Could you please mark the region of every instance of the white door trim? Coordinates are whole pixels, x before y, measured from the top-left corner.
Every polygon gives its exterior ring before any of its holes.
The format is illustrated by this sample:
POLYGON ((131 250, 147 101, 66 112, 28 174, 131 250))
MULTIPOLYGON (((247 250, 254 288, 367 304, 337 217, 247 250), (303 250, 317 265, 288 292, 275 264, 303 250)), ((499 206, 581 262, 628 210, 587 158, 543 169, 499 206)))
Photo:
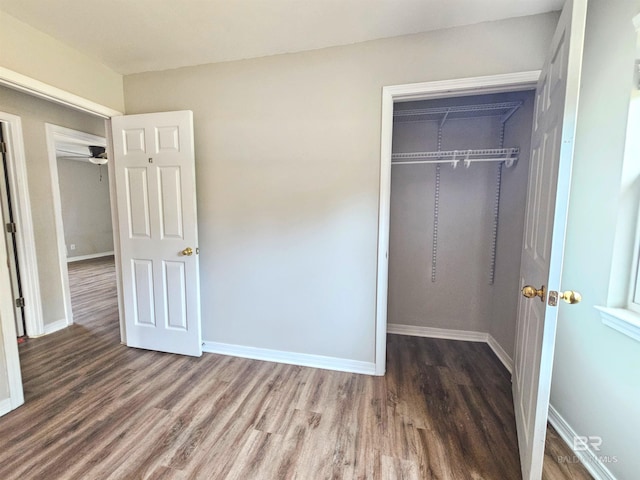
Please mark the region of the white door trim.
POLYGON ((387 299, 388 289, 388 261, 389 239, 392 135, 393 131, 393 104, 397 102, 457 96, 462 96, 534 89, 541 72, 537 70, 506 74, 399 85, 385 86, 382 91, 381 148, 378 233, 378 251, 376 297, 375 375, 384 375, 386 368, 387 299))
POLYGON ((8 137, 7 141, 9 158, 7 172, 9 179, 14 211, 14 217, 17 229, 16 238, 18 249, 18 260, 20 267, 20 279, 26 304, 24 308, 26 329, 26 334, 31 337, 43 335, 43 317, 40 287, 37 264, 35 240, 27 176, 26 159, 24 148, 21 120, 19 116, 0 112, 0 121, 7 126, 8 137))
POLYGON ((120 329, 121 343, 126 345, 126 326, 123 293, 123 282, 121 268, 121 252, 119 222, 119 213, 117 207, 117 200, 114 160, 113 137, 111 119, 105 119, 105 131, 107 143, 107 157, 112 160, 107 163, 109 183, 110 208, 111 212, 113 237, 117 296, 118 304, 118 314, 120 329))
POLYGON ((52 124, 45 123, 47 150, 50 173, 56 236, 56 241, 64 301, 65 318, 60 320, 65 320, 67 326, 73 324, 73 317, 68 273, 66 244, 64 234, 57 159, 56 154, 56 142, 75 143, 81 143, 89 145, 106 146, 106 138, 52 124))
POLYGON ((99 104, 87 99, 27 76, 6 68, 0 66, 0 84, 19 91, 59 104, 94 115, 107 119, 113 116, 122 115, 122 113, 109 107, 99 104))

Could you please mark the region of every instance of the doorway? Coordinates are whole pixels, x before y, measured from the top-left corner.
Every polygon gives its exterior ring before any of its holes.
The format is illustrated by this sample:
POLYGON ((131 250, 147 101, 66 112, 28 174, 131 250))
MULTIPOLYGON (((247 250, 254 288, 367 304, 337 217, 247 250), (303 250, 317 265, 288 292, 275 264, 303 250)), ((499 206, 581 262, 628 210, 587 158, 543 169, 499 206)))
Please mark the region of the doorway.
POLYGON ((390 223, 388 315, 388 333, 394 333, 488 343, 507 369, 511 372, 516 326, 521 249, 523 235, 533 113, 535 96, 533 91, 519 91, 396 103, 394 113, 390 223))
MULTIPOLYGON (((107 257, 113 261, 114 245, 110 199, 110 187, 107 169, 106 138, 51 124, 46 124, 47 145, 52 188, 57 248, 59 253, 59 262, 64 295, 65 317, 58 325, 54 325, 51 331, 65 327, 73 323, 75 311, 72 299, 69 264, 107 257)), ((83 277, 82 269, 83 263, 73 270, 83 277)))

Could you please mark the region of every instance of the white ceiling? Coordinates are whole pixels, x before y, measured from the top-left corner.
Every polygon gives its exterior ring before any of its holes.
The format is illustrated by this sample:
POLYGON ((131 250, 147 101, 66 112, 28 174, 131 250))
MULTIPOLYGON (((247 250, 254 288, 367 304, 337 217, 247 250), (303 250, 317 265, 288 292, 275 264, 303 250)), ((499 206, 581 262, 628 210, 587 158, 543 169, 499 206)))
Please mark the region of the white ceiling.
POLYGON ((309 50, 437 29, 559 10, 565 0, 54 0, 0 0, 1 10, 100 61, 119 73, 126 74, 309 50))

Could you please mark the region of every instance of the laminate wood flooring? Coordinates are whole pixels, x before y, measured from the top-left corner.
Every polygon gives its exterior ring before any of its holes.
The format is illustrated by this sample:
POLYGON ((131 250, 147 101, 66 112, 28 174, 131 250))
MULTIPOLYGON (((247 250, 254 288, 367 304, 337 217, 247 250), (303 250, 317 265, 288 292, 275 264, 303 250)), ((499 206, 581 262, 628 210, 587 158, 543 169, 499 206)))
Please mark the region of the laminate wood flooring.
MULTIPOLYGON (((20 347, 26 404, 0 419, 0 479, 262 479, 377 479, 508 480, 521 478, 509 375, 485 344, 388 335, 388 371, 385 377, 372 377, 209 354, 194 358, 128 348, 120 344, 112 258, 69 264, 75 325, 40 339, 30 339, 20 347)), ((551 431, 545 464, 545 479, 590 479, 580 464, 558 463, 557 458, 572 455, 564 443, 551 431)))

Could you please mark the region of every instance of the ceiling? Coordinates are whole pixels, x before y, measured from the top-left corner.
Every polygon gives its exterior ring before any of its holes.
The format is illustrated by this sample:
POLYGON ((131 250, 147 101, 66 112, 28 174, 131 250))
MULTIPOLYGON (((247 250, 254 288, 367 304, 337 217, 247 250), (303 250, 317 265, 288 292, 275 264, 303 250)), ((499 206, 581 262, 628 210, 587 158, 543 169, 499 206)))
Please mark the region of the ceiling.
POLYGON ((0 0, 1 10, 101 62, 121 74, 169 69, 184 66, 235 60, 316 49, 469 24, 559 10, 565 0, 54 0, 0 0))

